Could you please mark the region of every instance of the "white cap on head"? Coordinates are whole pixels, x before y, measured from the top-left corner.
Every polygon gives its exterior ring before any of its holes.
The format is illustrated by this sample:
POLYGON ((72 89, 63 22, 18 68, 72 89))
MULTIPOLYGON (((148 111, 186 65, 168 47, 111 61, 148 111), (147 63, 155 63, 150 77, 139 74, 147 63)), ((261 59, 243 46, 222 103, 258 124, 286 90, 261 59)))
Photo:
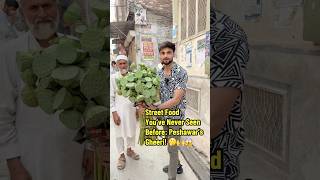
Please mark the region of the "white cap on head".
POLYGON ((128 61, 128 57, 124 55, 118 55, 116 58, 116 62, 120 61, 118 60, 123 60, 128 61))

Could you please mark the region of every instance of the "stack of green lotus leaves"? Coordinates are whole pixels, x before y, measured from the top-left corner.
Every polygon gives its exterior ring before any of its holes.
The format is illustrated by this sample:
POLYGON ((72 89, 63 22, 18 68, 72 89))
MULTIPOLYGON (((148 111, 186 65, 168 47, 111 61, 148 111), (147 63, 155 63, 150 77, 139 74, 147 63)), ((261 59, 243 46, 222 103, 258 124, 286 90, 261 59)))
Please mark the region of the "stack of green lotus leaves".
MULTIPOLYGON (((55 39, 50 47, 39 51, 18 52, 16 60, 24 85, 21 96, 24 103, 31 107, 39 107, 48 114, 59 113, 59 117, 61 121, 67 128, 74 129, 78 129, 84 125, 89 128, 98 126, 107 122, 108 113, 109 109, 107 108, 108 100, 108 86, 107 73, 109 54, 107 51, 109 46, 109 42, 106 35, 106 24, 103 28, 101 24, 88 27, 83 25, 85 27, 79 38, 64 36, 55 39)), ((74 6, 75 5, 71 5, 71 10, 74 6)))
MULTIPOLYGON (((78 135, 82 128, 88 129, 93 128, 107 128, 109 117, 109 84, 108 80, 109 56, 109 34, 107 30, 109 27, 107 15, 109 14, 109 7, 101 0, 91 0, 90 7, 97 17, 97 21, 90 24, 90 26, 81 21, 80 12, 80 7, 75 1, 66 11, 63 18, 66 23, 72 23, 76 25, 76 37, 66 36, 60 36, 52 41, 52 45, 48 48, 36 51, 18 52, 16 58, 17 63, 24 85, 21 95, 23 103, 31 107, 38 107, 48 114, 59 113, 59 120, 68 128, 78 130, 78 135)), ((108 179, 108 175, 107 170, 100 165, 95 164, 95 180, 101 180, 108 179)))
POLYGON ((73 129, 78 129, 84 124, 88 127, 95 127, 107 121, 107 102, 108 98, 107 89, 108 85, 106 73, 107 63, 107 52, 103 50, 104 45, 106 42, 103 30, 95 28, 88 28, 83 34, 80 41, 71 39, 65 36, 58 38, 54 44, 48 48, 39 51, 25 52, 17 52, 17 61, 18 67, 21 73, 21 77, 25 84, 23 88, 21 96, 24 103, 31 107, 40 107, 45 113, 52 114, 58 111, 61 122, 68 128, 73 129))
MULTIPOLYGON (((132 64, 130 68, 134 72, 130 72, 125 76, 115 80, 118 88, 117 94, 128 98, 133 103, 144 102, 149 105, 156 103, 160 101, 160 96, 159 92, 160 86, 160 78, 161 77, 157 76, 156 69, 147 66, 143 64, 139 64, 137 68, 132 67, 136 65, 132 64)), ((145 129, 156 129, 156 126, 148 126, 144 123, 146 118, 154 118, 152 117, 146 117, 145 114, 140 114, 139 118, 140 126, 139 145, 143 145, 146 138, 149 138, 153 140, 157 137, 153 136, 145 136, 145 129)))

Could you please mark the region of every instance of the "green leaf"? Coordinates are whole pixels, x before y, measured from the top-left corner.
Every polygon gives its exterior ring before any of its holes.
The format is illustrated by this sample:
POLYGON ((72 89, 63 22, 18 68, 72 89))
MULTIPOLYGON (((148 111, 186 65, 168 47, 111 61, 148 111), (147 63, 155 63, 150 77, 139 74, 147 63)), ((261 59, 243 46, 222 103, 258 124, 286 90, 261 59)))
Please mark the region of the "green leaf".
POLYGON ((48 88, 53 81, 54 81, 52 77, 50 76, 46 76, 48 77, 44 77, 39 80, 39 82, 38 87, 43 88, 48 88))
POLYGON ((103 71, 95 69, 96 68, 90 68, 83 77, 80 82, 80 89, 83 94, 89 99, 100 96, 106 92, 107 92, 109 83, 107 81, 106 75, 103 71))
POLYGON ((155 87, 153 87, 148 91, 150 92, 150 96, 156 96, 156 91, 155 87))
POLYGON ((143 84, 138 82, 139 83, 136 83, 135 87, 135 91, 139 93, 143 92, 144 89, 143 84))
POLYGON ((39 104, 39 106, 42 110, 48 114, 52 114, 56 111, 53 108, 53 103, 55 92, 47 89, 39 88, 36 90, 36 94, 39 104))
POLYGON ((142 70, 143 77, 147 77, 147 71, 146 70, 142 70))
POLYGON ((154 67, 152 70, 153 73, 156 74, 157 74, 157 69, 154 67))
POLYGON ((108 62, 109 54, 107 51, 102 51, 98 52, 90 53, 91 57, 95 59, 97 59, 97 60, 101 66, 106 66, 110 64, 108 62))
POLYGON ((121 94, 125 97, 127 97, 127 91, 125 89, 121 89, 121 94))
POLYGON ((109 8, 106 6, 105 2, 104 2, 100 0, 91 0, 90 5, 92 10, 99 19, 106 19, 104 18, 108 17, 109 12, 109 8))
POLYGON ((152 81, 154 85, 159 86, 160 84, 160 80, 159 82, 157 78, 154 78, 153 81, 152 81))
POLYGON ((147 88, 151 88, 153 85, 151 82, 147 82, 146 85, 147 88))
POLYGON ((100 60, 96 58, 92 57, 91 57, 89 61, 89 63, 88 68, 92 68, 99 69, 100 65, 100 60))
POLYGON ((149 77, 145 77, 145 80, 148 82, 152 82, 152 79, 149 77))
POLYGON ((127 95, 129 98, 132 94, 132 90, 128 90, 127 93, 126 97, 127 95))
MULTIPOLYGON (((81 49, 81 46, 79 40, 74 38, 71 36, 64 35, 66 36, 59 37, 59 42, 57 43, 62 44, 67 44, 71 45, 75 48, 77 49, 81 49)), ((58 46, 58 45, 59 44, 55 45, 58 46)))
POLYGON ((134 63, 131 64, 129 69, 131 70, 129 71, 133 71, 137 69, 137 65, 134 63))
POLYGON ((126 87, 130 89, 134 89, 136 84, 134 83, 128 83, 127 82, 126 87))
POLYGON ((127 79, 123 78, 119 78, 121 79, 118 81, 120 81, 120 85, 123 86, 124 86, 128 83, 127 79))
POLYGON ((33 73, 31 69, 27 69, 22 73, 21 77, 24 82, 25 83, 29 86, 33 86, 31 87, 35 86, 35 85, 37 78, 33 73))
POLYGON ((105 36, 102 30, 96 28, 90 27, 83 33, 80 39, 80 42, 83 49, 90 52, 97 52, 101 51, 103 46, 105 42, 105 36))
POLYGON ((146 100, 145 98, 145 102, 148 104, 152 104, 153 102, 151 98, 147 98, 146 100))
POLYGON ((56 44, 54 44, 49 47, 42 50, 42 53, 47 54, 47 55, 52 57, 53 59, 57 59, 57 53, 58 55, 57 51, 58 45, 56 44))
POLYGON ((32 65, 32 69, 34 73, 35 74, 40 78, 50 75, 52 71, 56 68, 56 59, 49 54, 51 53, 47 53, 43 52, 43 53, 36 57, 35 58, 33 61, 32 65))
POLYGON ((73 99, 73 106, 76 110, 80 112, 84 112, 85 110, 86 104, 84 100, 78 96, 74 96, 72 97, 73 99))
POLYGON ((83 115, 79 112, 75 110, 64 110, 64 111, 60 113, 59 118, 60 120, 65 126, 66 127, 70 129, 74 129, 75 130, 80 128, 82 124, 81 120, 82 116, 83 115))
POLYGON ((156 103, 160 101, 160 98, 157 96, 153 96, 152 101, 153 99, 153 103, 156 103))
POLYGON ((18 68, 20 71, 21 72, 26 71, 24 70, 28 69, 32 68, 33 57, 34 58, 32 53, 30 52, 17 52, 16 55, 16 60, 18 68))
POLYGON ((62 66, 52 71, 51 77, 55 79, 56 80, 61 80, 63 81, 72 80, 76 79, 80 72, 80 68, 76 66, 62 66))
POLYGON ((137 71, 135 74, 135 75, 137 79, 141 79, 143 75, 142 71, 137 71))
POLYGON ((57 58, 60 63, 65 64, 72 64, 76 62, 77 58, 77 53, 76 48, 72 45, 74 44, 68 43, 59 43, 58 47, 57 48, 57 58))
POLYGON ((142 95, 138 95, 137 98, 137 102, 139 102, 144 101, 145 97, 142 95))
POLYGON ((98 105, 107 106, 108 106, 109 102, 109 94, 106 93, 102 95, 94 98, 98 105))
POLYGON ((68 8, 65 12, 63 16, 63 19, 65 23, 72 24, 76 22, 81 20, 81 13, 80 15, 81 10, 80 7, 77 2, 73 2, 68 8))
POLYGON ((116 84, 119 88, 120 84, 120 80, 121 79, 117 78, 115 80, 116 82, 116 84))
POLYGON ((96 127, 97 127, 102 124, 107 122, 108 121, 108 117, 107 115, 108 111, 106 107, 102 106, 93 106, 89 108, 88 109, 85 114, 85 119, 87 127, 91 128, 96 127))
POLYGON ((132 96, 128 98, 130 99, 129 100, 133 103, 134 103, 136 102, 136 98, 132 96))
POLYGON ((129 74, 128 76, 127 74, 127 79, 129 82, 133 82, 135 79, 133 74, 129 74))
POLYGON ((23 103, 30 107, 36 107, 38 106, 38 102, 35 91, 31 86, 25 85, 22 90, 21 96, 22 98, 23 103))
POLYGON ((70 92, 65 88, 61 88, 57 93, 54 99, 53 105, 53 109, 58 110, 67 109, 72 107, 73 105, 73 98, 70 92))
POLYGON ((151 97, 150 90, 144 90, 142 94, 143 94, 143 96, 147 99, 151 97))

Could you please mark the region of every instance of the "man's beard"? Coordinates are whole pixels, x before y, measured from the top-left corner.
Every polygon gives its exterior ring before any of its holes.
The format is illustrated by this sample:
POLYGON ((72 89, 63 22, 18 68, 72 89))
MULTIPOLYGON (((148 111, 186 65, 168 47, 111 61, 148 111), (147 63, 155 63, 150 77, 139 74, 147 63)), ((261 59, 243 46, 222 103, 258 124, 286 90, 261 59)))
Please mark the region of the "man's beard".
POLYGON ((119 69, 120 73, 123 75, 127 73, 128 71, 128 69, 119 69))
POLYGON ((161 64, 166 65, 170 65, 173 61, 173 59, 172 59, 167 62, 163 62, 168 60, 163 60, 161 63, 161 64))
POLYGON ((39 22, 39 21, 34 24, 31 23, 26 20, 26 23, 34 36, 35 36, 35 38, 40 40, 44 40, 48 39, 55 34, 58 28, 59 20, 58 15, 55 20, 47 20, 44 22, 39 22))

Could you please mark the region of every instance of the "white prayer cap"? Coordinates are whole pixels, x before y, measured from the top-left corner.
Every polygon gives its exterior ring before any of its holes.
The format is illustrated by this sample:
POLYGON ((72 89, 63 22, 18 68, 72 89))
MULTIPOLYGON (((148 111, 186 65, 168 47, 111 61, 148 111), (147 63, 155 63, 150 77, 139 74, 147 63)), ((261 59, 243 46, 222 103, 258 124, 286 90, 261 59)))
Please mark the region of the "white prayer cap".
POLYGON ((116 58, 116 62, 120 61, 118 60, 123 60, 128 61, 128 57, 124 55, 118 55, 116 58))

